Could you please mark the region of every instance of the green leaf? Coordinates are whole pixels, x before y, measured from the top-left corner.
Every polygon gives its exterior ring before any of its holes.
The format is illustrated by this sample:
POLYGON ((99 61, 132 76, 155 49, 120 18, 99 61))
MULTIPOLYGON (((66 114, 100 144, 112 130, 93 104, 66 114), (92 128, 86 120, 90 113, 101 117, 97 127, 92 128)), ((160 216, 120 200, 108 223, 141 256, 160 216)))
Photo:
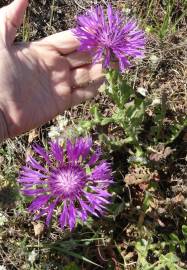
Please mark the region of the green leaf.
POLYGON ((186 225, 182 225, 182 232, 185 238, 187 238, 187 226, 186 225))
POLYGON ((116 204, 112 207, 114 208, 113 211, 113 215, 115 219, 120 213, 122 213, 124 210, 126 205, 125 202, 123 202, 119 204, 116 204))
POLYGON ((80 268, 73 262, 64 267, 64 270, 80 270, 80 268))
POLYGON ((139 241, 138 241, 135 246, 136 250, 138 254, 137 269, 152 270, 154 269, 147 261, 146 259, 149 248, 149 242, 147 240, 143 239, 139 241))
POLYGON ((172 252, 171 252, 169 253, 168 253, 165 255, 162 254, 159 259, 159 265, 160 263, 163 267, 167 267, 166 266, 170 269, 172 270, 177 269, 179 268, 176 268, 176 264, 179 260, 177 256, 172 252))
POLYGON ((86 129, 86 130, 90 130, 92 126, 92 121, 81 121, 79 125, 81 126, 79 127, 86 129))
POLYGON ((182 253, 185 253, 186 251, 186 245, 185 241, 181 241, 180 244, 180 248, 182 253))
POLYGON ((132 87, 128 84, 126 79, 123 78, 123 77, 118 71, 114 70, 110 70, 106 75, 106 77, 108 81, 108 85, 106 89, 106 92, 108 95, 118 107, 119 108, 124 109, 125 104, 127 103, 130 97, 134 95, 134 91, 132 87))
POLYGON ((149 207, 151 200, 152 202, 152 197, 150 193, 148 191, 147 193, 146 191, 145 196, 142 207, 143 211, 146 212, 146 211, 149 207))
POLYGON ((133 143, 134 139, 135 138, 128 136, 130 137, 125 138, 124 142, 127 144, 133 143))
POLYGON ((80 259, 86 262, 94 265, 100 267, 98 268, 102 268, 102 266, 101 266, 85 257, 85 256, 79 254, 72 251, 67 250, 63 249, 62 251, 66 254, 76 258, 79 259, 80 259))
POLYGON ((184 120, 179 123, 174 123, 172 127, 171 128, 171 134, 169 138, 167 139, 166 144, 169 144, 173 142, 180 134, 187 125, 187 118, 184 119, 184 120))
POLYGON ((99 112, 99 108, 98 105, 94 105, 90 110, 90 112, 94 118, 94 122, 98 124, 100 123, 103 118, 103 117, 100 111, 99 112))
POLYGON ((128 101, 132 94, 134 94, 134 90, 132 88, 127 82, 127 81, 123 79, 121 82, 120 87, 119 85, 119 89, 121 93, 121 104, 123 104, 123 105, 128 102, 128 101))
POLYGON ((104 126, 115 121, 114 120, 113 118, 103 118, 100 124, 103 126, 104 126))
POLYGON ((171 236, 169 236, 171 240, 174 240, 172 241, 179 243, 177 242, 181 242, 180 241, 177 235, 173 233, 171 234, 169 235, 171 236))

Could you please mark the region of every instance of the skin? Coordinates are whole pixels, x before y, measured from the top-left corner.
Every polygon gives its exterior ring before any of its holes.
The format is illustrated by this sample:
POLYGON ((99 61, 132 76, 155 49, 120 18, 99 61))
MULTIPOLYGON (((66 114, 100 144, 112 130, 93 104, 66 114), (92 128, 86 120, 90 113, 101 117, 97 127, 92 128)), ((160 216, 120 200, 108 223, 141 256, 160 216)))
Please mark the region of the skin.
POLYGON ((21 25, 25 11, 28 5, 28 0, 14 0, 11 4, 0 9, 0 69, 1 73, 0 80, 0 140, 18 135, 41 125, 50 120, 57 115, 72 106, 93 97, 96 93, 103 80, 102 67, 101 63, 91 65, 92 60, 90 56, 86 53, 79 52, 79 42, 74 36, 70 30, 62 32, 56 34, 35 42, 25 43, 14 43, 17 28, 21 25))

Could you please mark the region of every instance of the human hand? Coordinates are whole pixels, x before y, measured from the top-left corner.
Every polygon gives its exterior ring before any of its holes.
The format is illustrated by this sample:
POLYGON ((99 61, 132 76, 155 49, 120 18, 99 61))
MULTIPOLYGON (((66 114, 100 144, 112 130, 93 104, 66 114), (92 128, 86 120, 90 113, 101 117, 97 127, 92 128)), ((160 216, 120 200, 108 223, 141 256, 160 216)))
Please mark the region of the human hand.
POLYGON ((28 0, 14 0, 11 4, 0 9, 0 69, 1 73, 0 80, 0 140, 9 137, 15 136, 38 126, 50 120, 57 115, 72 106, 94 96, 103 79, 102 68, 102 64, 91 65, 91 58, 88 54, 76 51, 79 47, 79 42, 73 35, 70 30, 55 34, 39 41, 27 43, 14 43, 17 28, 21 25, 25 11, 28 5, 28 0))

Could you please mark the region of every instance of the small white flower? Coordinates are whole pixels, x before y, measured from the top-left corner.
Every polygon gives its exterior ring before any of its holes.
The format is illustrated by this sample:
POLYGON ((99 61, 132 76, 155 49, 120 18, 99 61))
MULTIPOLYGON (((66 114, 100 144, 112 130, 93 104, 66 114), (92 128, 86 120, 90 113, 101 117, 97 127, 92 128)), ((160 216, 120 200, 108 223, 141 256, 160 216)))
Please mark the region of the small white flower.
MULTIPOLYGON (((32 264, 36 261, 38 254, 35 250, 36 249, 32 250, 33 251, 29 254, 28 261, 32 264)), ((1 269, 0 268, 0 270, 1 270, 1 269)))
POLYGON ((153 65, 156 65, 158 63, 159 59, 156 55, 152 54, 150 57, 150 60, 153 65))
POLYGON ((62 116, 58 116, 57 118, 57 122, 59 127, 62 132, 64 129, 68 124, 68 119, 66 117, 62 116))
POLYGON ((60 135, 60 131, 58 127, 52 126, 50 129, 50 130, 48 134, 49 138, 53 140, 59 137, 60 135))
MULTIPOLYGON (((1 212, 0 214, 0 226, 4 226, 5 223, 8 222, 8 218, 7 220, 6 216, 4 216, 1 212)), ((1 267, 0 269, 1 270, 1 267)))
POLYGON ((57 125, 55 126, 51 126, 50 131, 48 133, 49 138, 52 140, 58 140, 56 139, 60 140, 62 136, 62 135, 65 131, 65 128, 68 124, 68 119, 66 117, 62 116, 58 116, 56 119, 57 121, 57 125))
POLYGON ((152 102, 151 106, 152 104, 152 106, 156 106, 161 104, 161 99, 159 98, 155 98, 152 102))
POLYGON ((131 9, 129 8, 123 8, 123 13, 124 11, 125 15, 128 15, 126 16, 130 15, 131 11, 131 9))
POLYGON ((0 266, 0 270, 7 270, 5 266, 1 265, 0 266))
POLYGON ((138 87, 137 90, 138 93, 145 97, 145 95, 146 97, 148 93, 147 89, 146 89, 142 87, 138 87))

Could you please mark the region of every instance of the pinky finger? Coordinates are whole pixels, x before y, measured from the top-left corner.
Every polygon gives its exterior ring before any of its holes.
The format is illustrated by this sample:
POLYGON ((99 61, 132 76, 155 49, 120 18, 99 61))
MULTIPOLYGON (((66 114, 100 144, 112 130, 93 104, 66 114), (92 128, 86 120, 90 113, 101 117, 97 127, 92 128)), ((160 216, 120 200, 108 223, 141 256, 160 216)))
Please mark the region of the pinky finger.
POLYGON ((100 86, 104 83, 104 79, 99 79, 101 80, 96 81, 84 88, 75 88, 72 93, 72 106, 76 105, 80 103, 90 99, 94 97, 97 93, 100 86))

